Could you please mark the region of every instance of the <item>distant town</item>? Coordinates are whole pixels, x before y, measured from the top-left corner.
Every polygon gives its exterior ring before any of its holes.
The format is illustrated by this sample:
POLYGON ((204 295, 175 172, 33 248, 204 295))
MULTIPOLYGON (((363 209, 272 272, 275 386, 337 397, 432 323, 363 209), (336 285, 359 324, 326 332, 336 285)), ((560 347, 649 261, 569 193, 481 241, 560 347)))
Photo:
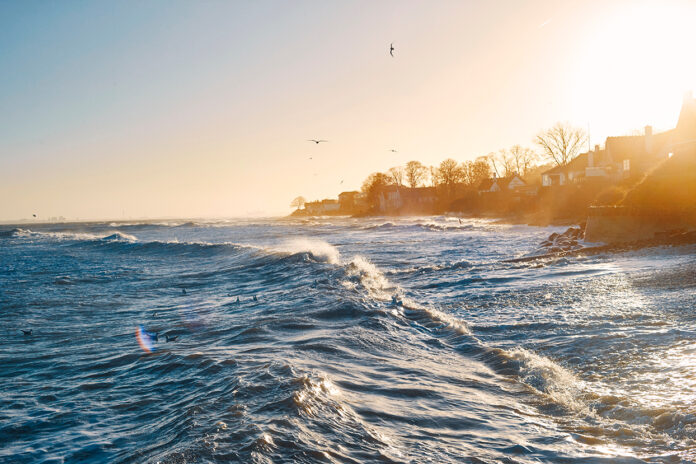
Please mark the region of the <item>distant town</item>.
POLYGON ((360 191, 346 191, 338 194, 338 198, 307 201, 301 196, 290 202, 295 209, 292 216, 316 216, 427 215, 448 213, 465 216, 498 217, 533 224, 584 222, 593 207, 599 215, 602 208, 621 208, 625 214, 659 216, 692 214, 696 197, 696 101, 690 92, 684 98, 676 128, 656 134, 649 125, 636 134, 607 137, 603 145, 597 144, 589 150, 585 130, 561 123, 539 133, 534 139, 535 149, 517 146, 461 163, 453 159, 446 159, 437 166, 426 166, 416 160, 383 172, 371 173, 363 183, 360 191))

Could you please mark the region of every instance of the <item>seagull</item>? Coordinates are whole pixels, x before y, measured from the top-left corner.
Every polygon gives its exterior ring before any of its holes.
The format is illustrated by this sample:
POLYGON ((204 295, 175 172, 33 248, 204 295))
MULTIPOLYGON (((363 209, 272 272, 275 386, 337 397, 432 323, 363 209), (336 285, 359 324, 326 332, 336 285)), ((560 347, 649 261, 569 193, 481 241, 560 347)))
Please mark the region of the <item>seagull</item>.
POLYGON ((324 142, 328 142, 327 140, 319 139, 320 140, 314 139, 308 139, 308 141, 313 142, 316 144, 318 144, 324 142))
POLYGON ((33 217, 36 218, 37 217, 36 214, 33 214, 33 217))
POLYGON ((33 329, 23 330, 25 329, 20 329, 26 337, 32 335, 33 329))
POLYGON ((395 149, 390 149, 391 152, 396 153, 397 153, 397 150, 395 149))
POLYGON ((390 48, 389 52, 392 57, 394 57, 393 51, 396 49, 393 47, 393 43, 390 44, 390 48))
POLYGON ((177 340, 178 336, 170 336, 165 334, 165 338, 166 342, 173 342, 177 340))

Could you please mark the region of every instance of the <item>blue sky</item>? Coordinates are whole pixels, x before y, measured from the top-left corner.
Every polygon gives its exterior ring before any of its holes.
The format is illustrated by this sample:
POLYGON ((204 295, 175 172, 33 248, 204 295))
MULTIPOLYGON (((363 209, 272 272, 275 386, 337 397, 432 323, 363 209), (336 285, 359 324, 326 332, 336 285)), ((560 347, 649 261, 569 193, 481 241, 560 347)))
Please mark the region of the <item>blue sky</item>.
POLYGON ((358 187, 367 174, 416 159, 433 165, 450 156, 462 161, 518 143, 530 146, 534 133, 560 120, 591 127, 595 142, 651 124, 667 130, 676 118, 682 93, 694 84, 694 67, 683 57, 695 34, 685 24, 694 6, 686 2, 537 2, 322 1, 158 2, 0 1, 0 196, 0 221, 38 215, 95 218, 284 214, 295 195, 316 199, 358 187), (305 140, 317 137, 331 141, 316 147, 305 140), (396 59, 388 56, 389 42, 396 44, 396 59), (646 27, 654 32, 647 43, 646 27))

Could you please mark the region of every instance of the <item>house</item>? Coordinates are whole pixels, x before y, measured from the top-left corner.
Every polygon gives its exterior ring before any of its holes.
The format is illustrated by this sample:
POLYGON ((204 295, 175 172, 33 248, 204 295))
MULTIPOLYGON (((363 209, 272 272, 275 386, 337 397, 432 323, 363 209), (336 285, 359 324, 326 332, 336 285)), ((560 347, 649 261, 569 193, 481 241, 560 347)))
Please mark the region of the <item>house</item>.
POLYGON ((355 199, 361 193, 357 191, 346 191, 348 192, 343 192, 338 195, 338 201, 340 210, 348 212, 352 212, 355 208, 355 199))
POLYGON ((590 153, 584 153, 579 155, 565 165, 557 166, 549 170, 542 173, 542 186, 546 187, 553 186, 561 186, 575 182, 586 177, 586 171, 590 158, 590 153))
POLYGON ((402 202, 402 208, 412 213, 431 213, 436 205, 438 199, 436 189, 435 187, 418 187, 414 188, 402 188, 400 191, 400 195, 402 202))
POLYGON ((379 206, 379 211, 383 213, 402 212, 419 213, 431 213, 438 199, 435 187, 422 187, 412 188, 395 185, 389 185, 381 188, 378 196, 379 206))
POLYGON ((578 156, 565 166, 558 166, 542 173, 542 186, 547 187, 564 185, 596 178, 606 178, 616 181, 627 178, 641 176, 674 153, 686 150, 696 153, 696 100, 688 92, 684 99, 677 124, 674 129, 654 134, 652 126, 646 126, 642 135, 618 136, 607 137, 603 151, 598 144, 592 150, 578 156))
POLYGON ((353 214, 363 212, 369 209, 366 194, 356 191, 349 191, 347 192, 343 192, 338 195, 339 210, 340 210, 342 214, 353 214))
POLYGON ((528 184, 516 174, 513 175, 503 178, 492 178, 484 179, 479 185, 477 190, 479 194, 502 192, 515 192, 523 188, 528 184))
POLYGON ((388 185, 380 189, 378 197, 379 207, 379 211, 384 213, 387 212, 396 211, 400 210, 403 205, 403 203, 400 190, 404 188, 396 185, 388 185))
POLYGON ((319 215, 336 214, 339 210, 339 204, 338 200, 328 199, 323 200, 305 203, 305 211, 310 215, 319 215))

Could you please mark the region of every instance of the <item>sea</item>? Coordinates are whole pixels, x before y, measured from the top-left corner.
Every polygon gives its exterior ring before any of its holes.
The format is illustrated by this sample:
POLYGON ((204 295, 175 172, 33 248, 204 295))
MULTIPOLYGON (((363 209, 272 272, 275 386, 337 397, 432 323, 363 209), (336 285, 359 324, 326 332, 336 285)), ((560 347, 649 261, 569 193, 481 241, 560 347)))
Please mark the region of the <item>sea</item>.
POLYGON ((696 462, 696 248, 689 246, 512 261, 540 253, 540 242, 565 228, 501 224, 490 220, 438 216, 399 218, 330 218, 146 221, 0 226, 0 463, 632 463, 696 462))

